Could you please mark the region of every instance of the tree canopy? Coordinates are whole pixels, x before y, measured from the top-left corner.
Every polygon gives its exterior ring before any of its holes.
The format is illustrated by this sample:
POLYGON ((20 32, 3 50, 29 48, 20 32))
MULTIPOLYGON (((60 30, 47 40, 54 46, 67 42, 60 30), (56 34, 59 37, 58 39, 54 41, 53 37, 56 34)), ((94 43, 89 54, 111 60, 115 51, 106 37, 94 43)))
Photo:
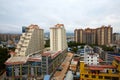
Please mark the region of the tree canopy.
POLYGON ((5 64, 4 64, 6 60, 11 56, 7 54, 9 53, 8 52, 7 48, 4 48, 0 47, 0 72, 5 69, 5 64))

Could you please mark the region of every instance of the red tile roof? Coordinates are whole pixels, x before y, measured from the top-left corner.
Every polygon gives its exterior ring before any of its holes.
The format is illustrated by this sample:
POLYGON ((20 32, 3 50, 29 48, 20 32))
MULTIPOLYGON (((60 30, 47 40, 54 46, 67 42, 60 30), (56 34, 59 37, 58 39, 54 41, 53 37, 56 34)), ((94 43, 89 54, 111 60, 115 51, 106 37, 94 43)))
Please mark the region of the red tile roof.
POLYGON ((59 51, 57 52, 52 55, 51 56, 52 59, 59 55, 61 52, 62 51, 59 51))
POLYGON ((10 55, 14 55, 17 54, 13 51, 10 51, 9 53, 10 55))
POLYGON ((46 52, 41 54, 43 55, 41 56, 50 56, 50 53, 46 52))
POLYGON ((120 57, 119 56, 115 56, 115 59, 118 61, 120 61, 120 57))
POLYGON ((27 59, 27 57, 11 57, 4 63, 7 65, 19 64, 23 64, 26 63, 27 59))
POLYGON ((103 60, 99 58, 99 62, 103 62, 103 60))
POLYGON ((20 61, 18 62, 5 62, 6 65, 10 65, 17 64, 15 65, 20 64, 24 64, 26 62, 20 61))
POLYGON ((115 66, 109 65, 99 65, 97 66, 88 66, 88 69, 93 70, 102 70, 106 68, 117 68, 115 66))
POLYGON ((33 61, 40 62, 42 60, 39 58, 28 58, 28 61, 33 61))
POLYGON ((59 55, 61 52, 62 51, 56 51, 58 52, 54 51, 47 51, 43 53, 42 52, 42 56, 47 56, 47 57, 51 56, 52 59, 59 55))
POLYGON ((115 66, 111 65, 101 65, 101 67, 106 68, 117 68, 115 66))
POLYGON ((104 68, 96 67, 89 67, 90 70, 104 70, 104 68))

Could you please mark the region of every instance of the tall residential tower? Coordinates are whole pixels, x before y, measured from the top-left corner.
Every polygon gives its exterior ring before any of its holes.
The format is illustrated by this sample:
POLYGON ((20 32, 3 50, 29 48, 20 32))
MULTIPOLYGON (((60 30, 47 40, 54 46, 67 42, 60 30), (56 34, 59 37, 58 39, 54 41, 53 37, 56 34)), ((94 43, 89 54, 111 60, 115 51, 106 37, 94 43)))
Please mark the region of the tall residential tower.
POLYGON ((43 50, 44 46, 44 34, 43 29, 41 29, 37 26, 39 25, 31 25, 27 27, 25 28, 26 27, 22 28, 26 30, 22 30, 25 32, 23 32, 21 37, 20 38, 19 43, 18 43, 15 51, 17 54, 15 55, 20 56, 27 56, 31 54, 35 54, 33 53, 38 52, 41 50, 43 50))
POLYGON ((75 29, 74 33, 75 35, 75 41, 79 43, 94 44, 103 45, 107 45, 112 43, 112 28, 109 24, 109 26, 103 26, 99 28, 93 29, 88 28, 84 30, 82 29, 75 29))
POLYGON ((53 51, 65 50, 68 46, 67 45, 66 35, 66 31, 63 24, 56 24, 55 27, 51 27, 50 30, 50 50, 53 51))

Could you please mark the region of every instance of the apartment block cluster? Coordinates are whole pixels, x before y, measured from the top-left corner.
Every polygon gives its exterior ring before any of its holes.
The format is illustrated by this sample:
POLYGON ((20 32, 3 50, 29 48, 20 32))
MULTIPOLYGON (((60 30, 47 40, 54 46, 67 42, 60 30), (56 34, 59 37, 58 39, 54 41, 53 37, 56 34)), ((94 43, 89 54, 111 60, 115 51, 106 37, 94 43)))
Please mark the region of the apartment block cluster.
POLYGON ((19 40, 21 35, 19 34, 10 34, 0 33, 0 46, 3 47, 9 47, 7 48, 11 47, 15 47, 19 40))
POLYGON ((117 55, 113 57, 112 55, 113 59, 111 63, 109 63, 107 62, 102 60, 100 55, 99 53, 95 53, 91 47, 89 46, 85 46, 83 50, 82 48, 81 51, 80 56, 81 54, 80 61, 80 80, 120 80, 120 56, 117 56, 117 55))
POLYGON ((75 42, 80 43, 93 44, 104 45, 108 45, 112 43, 112 31, 113 31, 111 26, 110 25, 108 26, 102 26, 99 28, 94 29, 86 28, 85 30, 83 29, 75 29, 74 33, 75 37, 75 42))
POLYGON ((118 45, 120 48, 120 33, 114 33, 113 36, 113 43, 118 45))
POLYGON ((4 41, 13 40, 19 40, 20 36, 20 34, 6 34, 2 33, 4 34, 0 33, 0 41, 4 41))
POLYGON ((40 26, 37 25, 33 25, 33 24, 27 27, 23 27, 23 31, 22 36, 21 36, 16 48, 15 52, 12 52, 9 54, 13 55, 5 62, 6 66, 6 71, 7 79, 12 80, 17 80, 22 79, 20 80, 35 79, 43 79, 43 76, 47 74, 50 75, 52 75, 58 66, 62 63, 65 58, 67 54, 67 52, 66 54, 67 49, 66 32, 63 24, 57 24, 53 27, 50 28, 50 49, 44 49, 44 30, 38 27, 40 26))

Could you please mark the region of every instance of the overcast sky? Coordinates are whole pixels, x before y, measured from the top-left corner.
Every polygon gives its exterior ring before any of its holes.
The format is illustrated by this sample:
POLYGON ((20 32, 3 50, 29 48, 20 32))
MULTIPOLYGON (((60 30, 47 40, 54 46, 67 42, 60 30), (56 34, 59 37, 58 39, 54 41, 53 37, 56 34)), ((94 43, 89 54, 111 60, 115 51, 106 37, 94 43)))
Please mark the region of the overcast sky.
POLYGON ((88 27, 93 28, 99 27, 103 25, 110 25, 113 27, 113 31, 116 32, 120 32, 120 0, 0 0, 0 32, 21 33, 22 26, 28 26, 31 24, 36 24, 43 28, 45 32, 48 32, 50 27, 53 27, 55 24, 60 23, 64 24, 65 27, 67 32, 73 32, 75 28, 83 28, 83 29, 88 27))

